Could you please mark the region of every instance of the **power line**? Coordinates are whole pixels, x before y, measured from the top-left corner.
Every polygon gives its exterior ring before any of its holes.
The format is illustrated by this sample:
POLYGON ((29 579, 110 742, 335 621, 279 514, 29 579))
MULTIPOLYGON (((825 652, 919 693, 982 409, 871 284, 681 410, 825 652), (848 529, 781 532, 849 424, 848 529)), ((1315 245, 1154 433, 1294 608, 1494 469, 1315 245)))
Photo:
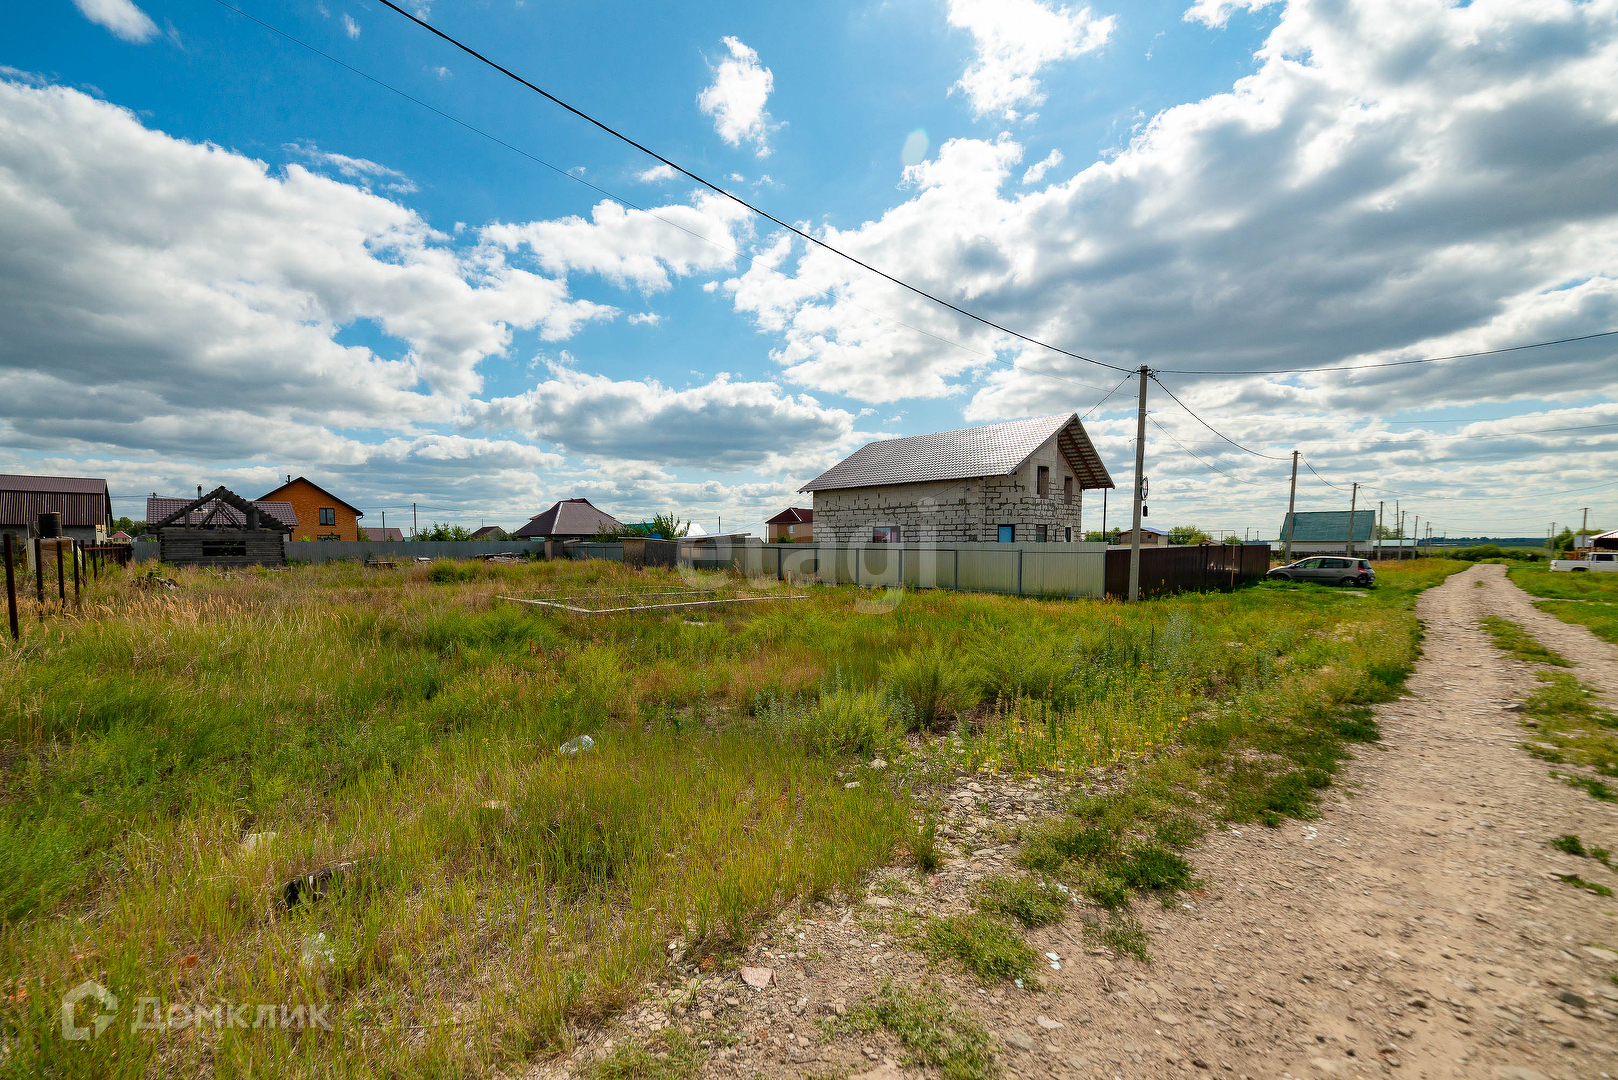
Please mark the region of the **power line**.
POLYGON ((1220 375, 1290 374, 1362 370, 1423 364, 1495 355, 1602 338, 1618 335, 1618 329, 1583 335, 1523 344, 1495 349, 1431 357, 1357 365, 1280 369, 1210 370, 1184 369, 1159 369, 1171 374, 1220 375))
POLYGON ((1184 452, 1207 467, 1237 482, 1253 486, 1267 486, 1256 482, 1245 480, 1222 468, 1193 451, 1180 441, 1152 416, 1148 415, 1148 418, 1158 430, 1177 445, 1184 452))
POLYGON ((684 175, 690 179, 814 245, 938 305, 987 327, 1058 354, 1123 373, 1129 369, 1090 358, 1019 332, 976 314, 874 266, 794 226, 660 154, 618 130, 550 93, 389 0, 378 0, 386 7, 421 27, 470 56, 606 133, 684 175))
POLYGON ((1171 399, 1201 424, 1224 441, 1253 456, 1275 460, 1285 460, 1285 458, 1266 454, 1250 449, 1235 441, 1216 429, 1187 406, 1163 384, 1154 370, 1152 377, 1171 399))

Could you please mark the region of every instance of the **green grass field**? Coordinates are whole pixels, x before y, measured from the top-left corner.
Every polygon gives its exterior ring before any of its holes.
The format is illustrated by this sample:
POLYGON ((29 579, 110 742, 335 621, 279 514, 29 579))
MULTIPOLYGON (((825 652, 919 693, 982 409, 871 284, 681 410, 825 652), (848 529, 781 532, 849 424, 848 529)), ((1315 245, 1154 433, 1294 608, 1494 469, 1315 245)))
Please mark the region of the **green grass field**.
POLYGON ((679 576, 603 562, 367 569, 344 565, 235 573, 171 572, 178 589, 152 589, 116 572, 88 589, 81 614, 25 615, 24 639, 0 656, 0 1070, 22 1076, 475 1075, 566 1047, 575 1026, 629 1003, 677 955, 721 964, 782 907, 856 895, 868 870, 928 851, 922 810, 932 783, 965 771, 1043 773, 1070 785, 1078 836, 1030 838, 1049 870, 1092 892, 1166 887, 1159 851, 1188 845, 1186 791, 1214 792, 1221 815, 1240 819, 1306 815, 1351 741, 1375 736, 1364 706, 1395 694, 1417 651, 1412 596, 1465 564, 1379 566, 1380 587, 1364 597, 1325 587, 1271 584, 1134 605, 927 592, 876 605, 858 588, 813 588, 808 600, 683 612, 586 617, 513 605, 496 596, 685 587, 679 576), (63 1039, 62 995, 89 978, 118 995, 115 1021, 86 1040, 63 1039), (1093 806, 1079 785, 1098 766, 1140 778, 1123 803, 1093 806), (285 904, 283 882, 344 862, 324 897, 285 904), (569 758, 557 746, 583 733, 595 749, 569 758), (1112 841, 1084 848, 1095 829, 1111 829, 1112 841), (159 1010, 177 1024, 141 1027, 159 1010))
POLYGON ((1514 567, 1507 572, 1512 581, 1536 598, 1536 606, 1565 622, 1587 626, 1596 636, 1618 645, 1618 573, 1593 573, 1551 572, 1547 567, 1535 567, 1514 567))

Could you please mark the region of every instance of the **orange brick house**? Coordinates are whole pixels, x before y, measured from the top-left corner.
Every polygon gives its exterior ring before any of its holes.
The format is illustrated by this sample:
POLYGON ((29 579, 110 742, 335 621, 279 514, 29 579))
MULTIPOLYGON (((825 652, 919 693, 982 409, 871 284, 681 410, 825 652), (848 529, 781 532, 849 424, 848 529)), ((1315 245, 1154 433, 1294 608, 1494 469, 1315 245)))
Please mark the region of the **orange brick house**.
POLYGON ((359 520, 363 512, 303 477, 293 478, 289 475, 286 483, 261 498, 291 503, 298 520, 289 539, 293 541, 324 539, 354 541, 358 539, 359 520))

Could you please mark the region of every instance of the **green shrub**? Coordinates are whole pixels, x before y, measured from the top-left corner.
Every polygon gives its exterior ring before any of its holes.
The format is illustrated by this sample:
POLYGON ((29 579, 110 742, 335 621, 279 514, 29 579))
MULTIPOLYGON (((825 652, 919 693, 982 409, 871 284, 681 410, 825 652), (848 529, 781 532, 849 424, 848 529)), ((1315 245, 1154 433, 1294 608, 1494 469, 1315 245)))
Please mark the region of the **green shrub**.
POLYGON ((1054 884, 1032 878, 994 877, 983 882, 983 892, 975 900, 976 907, 988 913, 1010 917, 1031 928, 1059 921, 1066 916, 1071 897, 1066 890, 1054 884))
POLYGON ((883 678, 893 692, 902 696, 911 704, 918 727, 932 729, 957 714, 977 704, 980 699, 969 676, 963 671, 958 660, 938 645, 913 649, 902 654, 883 669, 883 678))
POLYGON ((923 933, 922 951, 934 960, 948 958, 957 960, 982 982, 1019 979, 1029 982, 1039 963, 1039 954, 1006 922, 977 913, 969 913, 931 920, 923 933))

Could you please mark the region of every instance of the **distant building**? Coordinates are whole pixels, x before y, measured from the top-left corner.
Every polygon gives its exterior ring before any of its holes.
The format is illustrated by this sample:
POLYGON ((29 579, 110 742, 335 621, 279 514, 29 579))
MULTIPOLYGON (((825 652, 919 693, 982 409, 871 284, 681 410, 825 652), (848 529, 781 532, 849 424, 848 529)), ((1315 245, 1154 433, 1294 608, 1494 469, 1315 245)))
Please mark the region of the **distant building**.
POLYGON ((112 518, 109 489, 105 479, 95 478, 14 475, 0 475, 0 534, 13 534, 16 543, 25 544, 29 537, 37 534, 37 523, 40 513, 59 512, 62 517, 63 533, 82 544, 98 544, 106 539, 108 525, 112 518))
MULTIPOLYGON (((194 507, 179 524, 198 526, 205 522, 222 526, 244 526, 247 519, 236 503, 241 501, 231 493, 234 500, 214 500, 202 495, 199 485, 198 497, 205 500, 194 507)), ((161 497, 154 494, 146 499, 146 519, 149 529, 155 529, 156 524, 195 501, 185 497, 161 497)), ((275 500, 254 500, 250 505, 281 524, 283 532, 290 533, 297 525, 297 516, 290 502, 275 500)), ((156 539, 155 534, 148 534, 151 539, 156 539)))
POLYGON ((793 507, 785 510, 766 521, 768 542, 790 541, 795 542, 806 542, 813 539, 813 510, 793 507))
POLYGON ((255 501, 283 501, 292 504, 297 518, 291 540, 337 540, 354 541, 358 539, 359 520, 363 512, 304 477, 293 478, 289 475, 286 483, 255 501))
POLYGON ((504 534, 504 530, 497 526, 483 526, 472 533, 470 539, 475 540, 498 540, 504 534))
MULTIPOLYGON (((1141 546, 1167 546, 1169 542, 1169 531, 1141 525, 1141 546)), ((1118 544, 1133 547, 1133 529, 1125 529, 1120 532, 1118 544)))
POLYGON ((619 520, 595 507, 585 497, 560 501, 532 519, 514 534, 519 539, 580 540, 591 538, 604 530, 615 530, 620 528, 619 520))
POLYGON ((1289 524, 1292 530, 1291 547, 1293 556, 1323 553, 1347 554, 1352 540, 1357 555, 1370 556, 1377 511, 1368 509, 1354 512, 1352 532, 1350 531, 1350 511, 1300 512, 1284 517, 1276 542, 1283 547, 1287 544, 1289 524))
POLYGON ((365 529, 369 540, 381 542, 401 542, 405 539, 401 528, 392 527, 378 527, 365 529))
POLYGON ((1082 491, 1116 487, 1075 413, 1071 413, 871 443, 799 489, 813 494, 813 527, 817 540, 835 542, 1072 542, 1081 540, 1082 491))

